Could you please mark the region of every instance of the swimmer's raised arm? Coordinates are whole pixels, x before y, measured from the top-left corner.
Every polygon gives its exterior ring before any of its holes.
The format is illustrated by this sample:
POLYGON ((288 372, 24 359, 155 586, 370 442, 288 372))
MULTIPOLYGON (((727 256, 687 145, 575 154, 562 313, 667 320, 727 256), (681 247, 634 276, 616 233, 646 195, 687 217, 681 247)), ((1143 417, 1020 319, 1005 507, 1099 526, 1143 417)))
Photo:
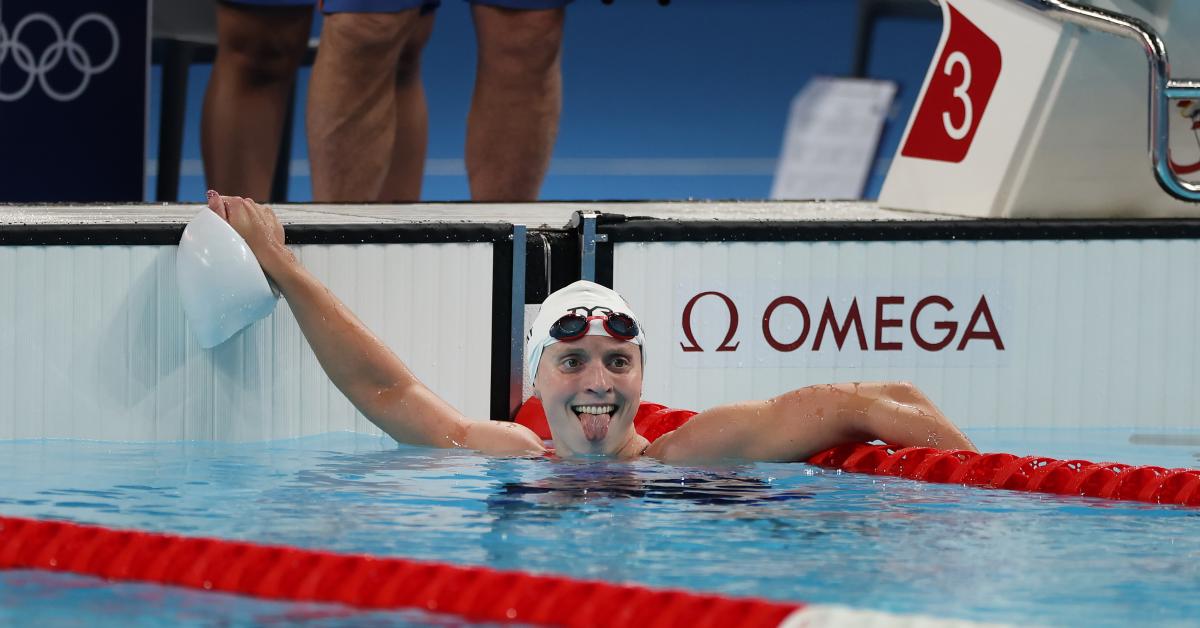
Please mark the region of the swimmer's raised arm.
POLYGON ((918 446, 976 451, 974 445, 914 385, 904 382, 887 383, 835 384, 805 387, 765 401, 743 402, 719 407, 700 413, 678 429, 656 440, 645 453, 668 462, 680 462, 728 459, 775 461, 802 461, 828 448, 846 443, 879 440, 898 447, 918 446))
POLYGON ((499 454, 539 453, 544 450, 541 440, 529 429, 515 423, 471 420, 435 394, 325 286, 303 266, 285 245, 283 228, 270 208, 240 197, 222 197, 209 193, 209 207, 228 221, 246 241, 266 273, 273 279, 286 299, 301 329, 326 373, 334 383, 366 417, 399 442, 438 447, 461 447, 499 454))

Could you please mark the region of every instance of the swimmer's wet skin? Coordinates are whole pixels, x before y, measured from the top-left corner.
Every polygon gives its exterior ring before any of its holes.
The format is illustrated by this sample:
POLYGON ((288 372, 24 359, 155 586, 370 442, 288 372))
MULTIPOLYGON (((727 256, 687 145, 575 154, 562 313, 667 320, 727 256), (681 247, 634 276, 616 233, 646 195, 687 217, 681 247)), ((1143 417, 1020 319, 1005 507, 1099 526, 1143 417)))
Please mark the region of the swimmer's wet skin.
MULTIPOLYGON (((740 402, 706 410, 652 443, 635 430, 634 419, 641 404, 643 367, 646 359, 644 331, 632 309, 614 290, 582 280, 549 295, 531 329, 527 357, 535 396, 542 402, 557 456, 600 455, 624 459, 646 455, 668 462, 698 462, 723 459, 797 461, 839 444, 876 440, 902 447, 915 445, 976 451, 973 445, 920 391, 908 383, 873 383, 814 386, 798 389, 768 400, 740 402)), ((468 448, 495 455, 542 455, 549 451, 533 430, 513 422, 470 420, 420 382, 405 364, 297 260, 284 244, 284 231, 272 210, 251 200, 210 194, 208 205, 240 234, 288 302, 301 329, 329 378, 366 417, 399 442, 416 445, 468 448)))

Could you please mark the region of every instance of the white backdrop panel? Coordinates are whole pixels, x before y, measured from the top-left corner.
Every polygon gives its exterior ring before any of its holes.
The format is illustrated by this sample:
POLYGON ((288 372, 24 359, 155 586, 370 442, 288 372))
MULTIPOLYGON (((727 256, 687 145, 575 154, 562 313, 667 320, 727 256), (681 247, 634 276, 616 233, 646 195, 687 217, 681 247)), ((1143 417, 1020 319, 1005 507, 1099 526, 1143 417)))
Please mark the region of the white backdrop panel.
POLYGON ((1191 240, 1083 240, 1075 241, 977 241, 718 243, 619 243, 614 248, 614 284, 643 318, 649 335, 645 399, 697 410, 736 400, 768 397, 812 383, 906 379, 917 383, 956 423, 969 428, 1015 427, 1200 429, 1200 395, 1195 391, 1200 375, 1200 338, 1194 321, 1200 290, 1200 242, 1191 240), (737 309, 738 325, 724 352, 717 350, 730 330, 730 303, 737 309), (806 333, 799 301, 811 319, 806 333), (849 314, 857 302, 861 326, 849 314), (827 300, 833 315, 821 324, 827 300), (684 314, 690 301, 690 340, 684 314), (845 335, 840 347, 835 332, 844 326, 845 335), (769 311, 769 335, 762 324, 769 311))

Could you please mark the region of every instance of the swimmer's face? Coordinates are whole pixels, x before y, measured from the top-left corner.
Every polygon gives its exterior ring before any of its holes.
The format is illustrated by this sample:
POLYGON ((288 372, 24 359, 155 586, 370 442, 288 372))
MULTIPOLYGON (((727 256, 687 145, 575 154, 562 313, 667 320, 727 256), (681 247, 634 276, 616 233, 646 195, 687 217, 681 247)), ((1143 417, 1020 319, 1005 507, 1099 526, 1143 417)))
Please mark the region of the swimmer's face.
POLYGON ((586 454, 612 455, 634 438, 633 420, 640 403, 642 388, 642 370, 640 348, 634 344, 603 335, 588 335, 575 341, 554 343, 546 347, 542 356, 535 381, 534 392, 544 406, 557 452, 560 456, 586 454))

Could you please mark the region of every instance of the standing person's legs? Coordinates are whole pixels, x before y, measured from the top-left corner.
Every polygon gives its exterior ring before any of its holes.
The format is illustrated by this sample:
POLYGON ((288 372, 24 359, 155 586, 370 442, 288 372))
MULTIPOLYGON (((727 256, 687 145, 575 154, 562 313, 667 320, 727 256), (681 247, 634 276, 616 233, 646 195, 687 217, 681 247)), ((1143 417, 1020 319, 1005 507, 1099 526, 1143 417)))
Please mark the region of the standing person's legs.
POLYGON ((428 109, 420 71, 421 53, 432 32, 435 13, 431 11, 420 17, 410 40, 401 51, 395 78, 396 124, 390 167, 381 192, 376 200, 390 202, 413 202, 419 200, 421 191, 428 144, 428 109))
POLYGON ((560 8, 542 9, 514 9, 478 4, 472 6, 478 42, 478 57, 475 87, 467 128, 466 161, 472 199, 478 201, 531 201, 536 199, 548 168, 557 132, 562 97, 561 48, 566 1, 535 4, 557 4, 560 8))
POLYGON ((269 193, 279 148, 286 108, 293 88, 297 70, 306 52, 312 17, 312 6, 262 6, 221 2, 217 6, 218 50, 204 99, 201 127, 201 144, 207 187, 234 195, 266 200, 269 193))
MULTIPOLYGON (((420 13, 420 1, 415 1, 410 8, 394 12, 330 12, 325 16, 319 51, 310 84, 307 123, 314 201, 374 201, 380 197, 390 168, 398 125, 396 74, 402 52, 427 20, 420 13)), ((337 2, 326 0, 325 11, 339 11, 337 2)))

